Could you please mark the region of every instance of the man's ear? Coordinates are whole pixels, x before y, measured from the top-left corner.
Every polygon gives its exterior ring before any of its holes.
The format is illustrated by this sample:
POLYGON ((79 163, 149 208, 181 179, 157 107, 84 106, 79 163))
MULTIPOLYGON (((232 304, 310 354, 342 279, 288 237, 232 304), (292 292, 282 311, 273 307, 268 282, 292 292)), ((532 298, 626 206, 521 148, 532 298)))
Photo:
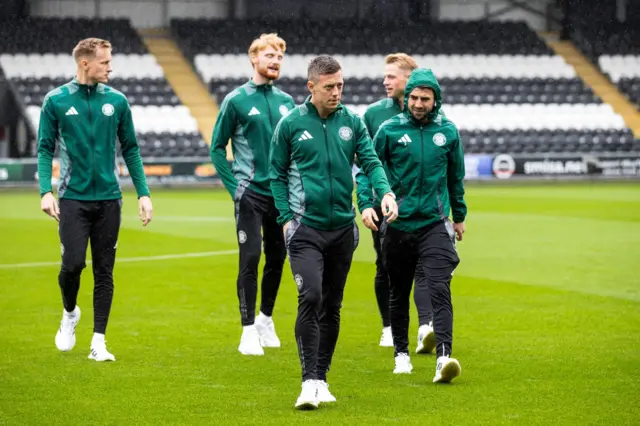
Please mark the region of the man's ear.
POLYGON ((313 93, 314 93, 314 88, 315 86, 313 82, 312 81, 308 81, 307 86, 310 92, 313 93))

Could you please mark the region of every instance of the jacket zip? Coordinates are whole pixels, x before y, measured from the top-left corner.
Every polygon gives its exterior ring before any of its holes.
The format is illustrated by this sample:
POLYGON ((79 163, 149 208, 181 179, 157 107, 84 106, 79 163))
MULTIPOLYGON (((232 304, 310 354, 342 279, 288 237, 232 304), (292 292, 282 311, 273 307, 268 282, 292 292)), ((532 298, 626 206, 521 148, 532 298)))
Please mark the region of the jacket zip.
POLYGON ((333 229, 334 200, 333 191, 331 167, 331 160, 328 141, 326 125, 326 119, 323 119, 323 125, 324 137, 327 154, 327 160, 329 181, 330 191, 330 207, 329 205, 330 211, 330 229, 333 229))
POLYGON ((269 123, 271 127, 271 133, 273 133, 273 126, 272 115, 266 91, 267 90, 265 87, 263 93, 267 106, 268 115, 269 119, 269 123))
POLYGON ((92 162, 91 166, 92 170, 92 179, 93 197, 95 200, 97 196, 96 192, 95 181, 96 181, 95 176, 95 143, 93 135, 93 129, 91 109, 90 94, 91 96, 91 89, 87 86, 87 101, 89 116, 89 135, 92 148, 91 152, 92 162))
POLYGON ((423 130, 423 126, 421 126, 420 129, 421 152, 420 173, 420 178, 419 183, 420 187, 419 196, 418 208, 419 210, 422 203, 423 191, 423 183, 424 161, 424 153, 423 130))

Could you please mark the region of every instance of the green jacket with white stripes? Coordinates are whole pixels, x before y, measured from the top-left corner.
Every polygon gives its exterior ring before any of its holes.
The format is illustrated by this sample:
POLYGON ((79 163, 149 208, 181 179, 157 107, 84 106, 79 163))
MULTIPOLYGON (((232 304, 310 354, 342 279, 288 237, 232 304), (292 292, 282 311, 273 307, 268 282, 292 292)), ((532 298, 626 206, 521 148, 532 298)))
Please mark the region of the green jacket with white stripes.
POLYGON ((234 199, 239 196, 238 187, 243 191, 246 187, 262 195, 271 196, 269 181, 269 148, 274 129, 281 118, 289 113, 295 106, 293 98, 271 84, 257 85, 250 79, 248 82, 229 93, 223 101, 214 127, 210 151, 213 164, 225 187, 234 199), (231 168, 226 157, 226 147, 231 138, 234 159, 231 168))
POLYGON ((119 169, 116 156, 116 139, 120 141, 122 154, 136 190, 138 197, 150 195, 147 185, 131 112, 127 99, 122 93, 104 84, 90 85, 81 84, 75 79, 53 90, 46 95, 41 109, 38 133, 38 176, 41 196, 52 191, 52 162, 57 141, 59 145, 60 159, 60 176, 58 190, 58 197, 83 201, 94 201, 120 199, 122 196, 119 181, 119 169))
POLYGON ((280 214, 278 221, 282 226, 294 218, 313 228, 324 230, 333 230, 352 225, 355 217, 355 209, 352 202, 353 185, 352 168, 356 154, 362 169, 368 176, 380 198, 391 191, 383 168, 373 149, 373 145, 364 125, 358 116, 341 105, 325 119, 320 117, 314 105, 309 100, 297 107, 278 124, 271 145, 270 173, 271 187, 276 206, 280 214))
POLYGON ((454 222, 459 223, 465 220, 467 209, 464 197, 464 186, 463 181, 465 174, 463 147, 456 125, 441 114, 440 109, 442 103, 440 86, 430 70, 420 68, 413 71, 408 81, 405 91, 405 107, 403 112, 393 117, 382 124, 375 136, 374 143, 378 156, 386 168, 391 187, 396 195, 399 209, 399 217, 388 225, 406 232, 412 232, 446 218, 451 214, 454 222), (409 113, 407 104, 411 91, 417 87, 431 87, 435 93, 435 105, 426 124, 420 123, 409 113))

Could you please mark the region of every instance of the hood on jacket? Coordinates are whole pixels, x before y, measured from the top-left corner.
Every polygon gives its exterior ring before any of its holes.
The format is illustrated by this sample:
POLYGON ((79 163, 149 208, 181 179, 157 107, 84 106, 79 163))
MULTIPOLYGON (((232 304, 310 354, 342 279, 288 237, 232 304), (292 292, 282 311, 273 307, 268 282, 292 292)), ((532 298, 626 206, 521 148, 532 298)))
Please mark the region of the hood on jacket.
POLYGON ((435 93, 435 101, 433 110, 428 115, 429 121, 433 121, 439 114, 442 104, 441 89, 437 80, 431 69, 421 68, 416 68, 411 74, 406 85, 404 95, 404 111, 412 118, 413 118, 408 108, 408 101, 410 93, 417 87, 423 86, 433 89, 435 93))

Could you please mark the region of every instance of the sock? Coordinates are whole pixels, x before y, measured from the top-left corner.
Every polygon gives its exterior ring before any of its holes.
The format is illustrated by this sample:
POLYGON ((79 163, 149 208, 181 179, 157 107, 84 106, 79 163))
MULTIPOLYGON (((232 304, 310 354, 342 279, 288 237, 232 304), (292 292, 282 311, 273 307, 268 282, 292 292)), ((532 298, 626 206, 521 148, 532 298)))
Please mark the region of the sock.
POLYGON ((272 317, 265 314, 261 311, 260 311, 258 316, 264 318, 264 319, 268 320, 272 319, 270 318, 272 317))
POLYGON ((250 329, 255 329, 255 324, 251 324, 253 325, 249 325, 243 326, 243 331, 252 330, 250 329))
POLYGON ((92 345, 96 343, 100 343, 104 344, 105 342, 105 335, 103 334, 98 333, 94 333, 92 340, 92 345))
POLYGON ((64 311, 64 315, 68 317, 75 317, 76 315, 76 310, 74 306, 74 309, 71 311, 66 311, 66 308, 64 311))

